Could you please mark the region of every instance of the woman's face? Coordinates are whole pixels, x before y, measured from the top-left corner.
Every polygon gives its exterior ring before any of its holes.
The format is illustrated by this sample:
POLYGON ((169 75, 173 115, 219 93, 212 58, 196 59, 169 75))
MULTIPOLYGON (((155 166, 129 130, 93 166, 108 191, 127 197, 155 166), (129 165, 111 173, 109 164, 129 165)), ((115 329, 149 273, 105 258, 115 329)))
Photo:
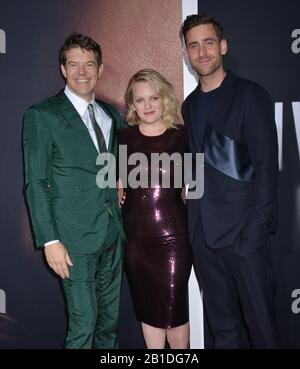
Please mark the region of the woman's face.
POLYGON ((133 106, 138 116, 142 123, 148 124, 161 123, 162 121, 163 110, 164 110, 162 99, 159 95, 149 83, 145 81, 140 81, 135 84, 133 88, 133 106))

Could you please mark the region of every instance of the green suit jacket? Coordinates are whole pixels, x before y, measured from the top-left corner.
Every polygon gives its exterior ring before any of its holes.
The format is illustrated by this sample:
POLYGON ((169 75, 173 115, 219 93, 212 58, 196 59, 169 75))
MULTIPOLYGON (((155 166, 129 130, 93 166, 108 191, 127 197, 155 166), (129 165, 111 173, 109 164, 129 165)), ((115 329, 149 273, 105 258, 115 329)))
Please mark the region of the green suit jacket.
MULTIPOLYGON (((25 112, 23 138, 25 170, 25 190, 30 212, 36 243, 39 248, 51 240, 59 239, 71 253, 86 254, 97 252, 104 245, 110 213, 113 217, 117 241, 125 240, 122 225, 121 212, 119 208, 116 188, 99 188, 96 183, 96 176, 101 167, 95 163, 98 153, 86 127, 75 109, 62 90, 58 94, 32 106, 25 112)), ((116 130, 123 125, 121 117, 115 108, 103 101, 95 100, 112 119, 112 123, 108 151, 117 156, 116 130)))

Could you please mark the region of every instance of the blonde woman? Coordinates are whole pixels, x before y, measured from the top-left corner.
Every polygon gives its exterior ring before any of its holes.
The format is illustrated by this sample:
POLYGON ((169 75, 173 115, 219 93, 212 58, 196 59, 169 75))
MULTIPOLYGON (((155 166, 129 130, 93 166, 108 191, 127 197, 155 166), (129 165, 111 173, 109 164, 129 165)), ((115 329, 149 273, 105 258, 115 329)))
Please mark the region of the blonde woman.
POLYGON ((187 228, 186 208, 181 195, 184 185, 175 189, 174 181, 178 178, 173 171, 183 168, 180 160, 174 165, 167 166, 151 164, 151 154, 169 154, 178 153, 183 163, 183 155, 186 150, 185 130, 183 125, 175 124, 178 114, 178 104, 172 85, 159 73, 150 69, 139 70, 130 80, 125 95, 128 112, 126 119, 130 127, 119 130, 119 145, 127 145, 127 155, 140 153, 148 161, 142 160, 135 165, 127 165, 127 179, 120 172, 120 183, 127 183, 126 198, 122 208, 123 210, 124 227, 128 242, 125 247, 125 267, 130 287, 137 319, 141 322, 142 330, 147 348, 152 349, 164 348, 167 341, 171 349, 184 349, 189 347, 189 330, 187 300, 187 286, 190 273, 192 260, 187 228), (130 174, 139 171, 138 180, 147 179, 146 183, 137 186, 130 183, 130 174), (163 186, 163 176, 170 179, 170 186, 163 186), (155 184, 151 183, 151 175, 160 180, 155 184))

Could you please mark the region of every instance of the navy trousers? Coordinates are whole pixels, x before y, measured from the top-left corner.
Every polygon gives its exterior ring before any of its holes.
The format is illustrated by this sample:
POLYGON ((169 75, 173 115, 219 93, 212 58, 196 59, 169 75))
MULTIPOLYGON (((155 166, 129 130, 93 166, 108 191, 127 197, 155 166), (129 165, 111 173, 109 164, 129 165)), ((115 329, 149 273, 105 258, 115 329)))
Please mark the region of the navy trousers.
POLYGON ((213 348, 278 348, 278 337, 275 318, 275 282, 272 269, 270 255, 270 245, 268 239, 263 244, 240 236, 232 246, 218 249, 211 249, 206 245, 200 219, 196 233, 192 243, 195 273, 199 284, 203 291, 204 310, 213 339, 213 348))

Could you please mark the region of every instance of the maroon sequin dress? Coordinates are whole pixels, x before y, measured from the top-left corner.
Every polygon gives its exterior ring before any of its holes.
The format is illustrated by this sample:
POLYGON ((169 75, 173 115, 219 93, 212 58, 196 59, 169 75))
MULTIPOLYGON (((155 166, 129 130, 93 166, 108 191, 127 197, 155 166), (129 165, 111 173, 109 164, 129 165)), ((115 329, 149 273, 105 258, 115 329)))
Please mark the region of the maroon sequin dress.
MULTIPOLYGON (((191 269, 192 259, 187 226, 187 210, 181 198, 181 188, 174 188, 174 168, 172 164, 169 169, 159 165, 153 170, 170 176, 171 187, 163 188, 161 180, 152 188, 130 188, 130 182, 126 190, 126 199, 122 208, 125 233, 128 241, 125 247, 125 270, 128 278, 136 314, 138 320, 155 327, 164 328, 169 328, 181 325, 188 321, 187 293, 188 289, 188 280, 191 269)), ((131 154, 138 152, 144 153, 150 162, 150 153, 180 153, 182 160, 186 147, 185 127, 179 124, 177 128, 169 129, 159 136, 146 136, 142 134, 137 125, 119 130, 119 145, 127 145, 128 158, 131 154)), ((140 172, 150 174, 150 166, 138 161, 137 165, 127 165, 128 177, 132 169, 138 166, 140 172)), ((120 172, 120 178, 124 181, 120 172)))

